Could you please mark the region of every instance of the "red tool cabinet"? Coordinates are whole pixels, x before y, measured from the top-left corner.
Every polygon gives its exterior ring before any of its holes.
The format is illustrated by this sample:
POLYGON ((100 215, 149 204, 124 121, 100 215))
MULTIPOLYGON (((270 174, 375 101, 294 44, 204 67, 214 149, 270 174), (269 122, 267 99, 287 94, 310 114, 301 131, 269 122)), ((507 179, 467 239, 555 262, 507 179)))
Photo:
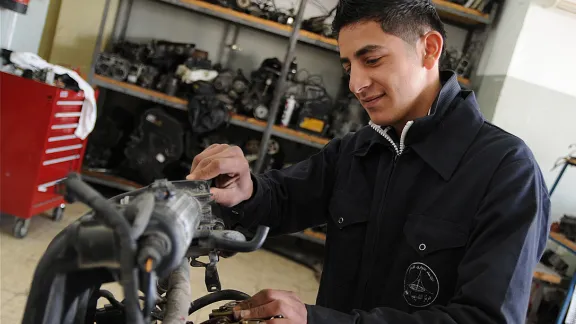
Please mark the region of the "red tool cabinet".
POLYGON ((59 220, 62 216, 64 206, 64 199, 55 193, 54 187, 57 182, 65 178, 70 171, 80 172, 86 146, 86 140, 82 140, 74 135, 79 119, 84 99, 83 91, 76 92, 59 88, 43 83, 9 74, 0 72, 0 211, 4 214, 16 216, 12 234, 20 238, 26 236, 31 217, 55 207, 52 214, 53 220, 59 220))

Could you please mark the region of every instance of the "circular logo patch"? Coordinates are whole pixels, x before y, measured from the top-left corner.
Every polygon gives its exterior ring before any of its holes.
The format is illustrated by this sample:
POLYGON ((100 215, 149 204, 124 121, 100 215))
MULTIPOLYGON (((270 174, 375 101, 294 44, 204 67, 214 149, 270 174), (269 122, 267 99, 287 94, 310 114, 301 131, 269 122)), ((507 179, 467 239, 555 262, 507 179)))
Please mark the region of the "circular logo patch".
POLYGON ((425 307, 431 305, 437 298, 439 290, 439 283, 436 274, 425 263, 415 262, 410 265, 405 273, 404 284, 404 291, 403 295, 406 301, 410 306, 417 307, 425 307))

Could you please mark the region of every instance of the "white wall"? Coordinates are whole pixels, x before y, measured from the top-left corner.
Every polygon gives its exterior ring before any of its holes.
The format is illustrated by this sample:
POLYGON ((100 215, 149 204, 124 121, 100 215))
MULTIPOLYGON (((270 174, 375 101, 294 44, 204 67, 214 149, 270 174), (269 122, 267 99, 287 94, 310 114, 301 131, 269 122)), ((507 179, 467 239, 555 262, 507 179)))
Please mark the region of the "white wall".
MULTIPOLYGON (((576 39, 572 33, 576 30, 576 15, 553 9, 546 9, 533 4, 528 11, 512 57, 507 76, 497 106, 493 122, 497 125, 525 140, 533 151, 542 169, 550 189, 560 169, 550 170, 558 158, 569 153, 568 146, 576 142, 576 39)), ((576 167, 570 167, 552 197, 552 216, 556 220, 566 213, 576 216, 576 167)))
POLYGON ((568 94, 576 97, 576 15, 556 8, 544 8, 538 5, 531 5, 527 13, 522 31, 518 39, 512 60, 509 68, 508 75, 568 94))
POLYGON ((479 63, 477 74, 482 75, 504 75, 507 73, 514 50, 516 42, 521 31, 522 27, 530 2, 525 0, 506 0, 502 9, 501 17, 492 28, 479 63))
MULTIPOLYGON (((17 20, 12 42, 10 50, 27 52, 38 53, 40 43, 48 9, 49 0, 34 0, 29 3, 27 12, 25 15, 19 14, 17 20)), ((1 28, 4 28, 3 23, 1 28)))

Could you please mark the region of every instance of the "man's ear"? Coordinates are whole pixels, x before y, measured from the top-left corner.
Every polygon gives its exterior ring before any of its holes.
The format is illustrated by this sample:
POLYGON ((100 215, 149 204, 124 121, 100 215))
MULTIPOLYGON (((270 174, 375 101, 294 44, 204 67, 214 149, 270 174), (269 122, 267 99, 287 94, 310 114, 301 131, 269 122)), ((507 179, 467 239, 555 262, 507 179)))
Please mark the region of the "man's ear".
POLYGON ((440 58, 442 51, 443 45, 443 40, 442 36, 439 32, 435 31, 430 31, 422 37, 424 48, 423 66, 428 69, 433 69, 436 65, 440 58))

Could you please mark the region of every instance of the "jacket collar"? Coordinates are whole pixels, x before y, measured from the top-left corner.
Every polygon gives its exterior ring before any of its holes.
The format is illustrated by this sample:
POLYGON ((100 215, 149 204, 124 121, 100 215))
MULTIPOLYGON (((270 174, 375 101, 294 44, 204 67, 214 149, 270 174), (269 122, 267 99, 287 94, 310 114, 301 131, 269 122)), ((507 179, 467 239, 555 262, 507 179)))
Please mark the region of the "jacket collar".
MULTIPOLYGON (((444 71, 439 75, 443 86, 432 106, 429 115, 415 120, 406 135, 404 146, 412 149, 446 181, 450 179, 464 154, 473 141, 485 120, 479 110, 477 101, 473 92, 461 89, 455 73, 450 71, 444 71)), ((376 147, 381 145, 392 146, 389 142, 374 130, 370 129, 370 134, 366 134, 354 154, 358 156, 363 156, 369 153, 376 147)))

